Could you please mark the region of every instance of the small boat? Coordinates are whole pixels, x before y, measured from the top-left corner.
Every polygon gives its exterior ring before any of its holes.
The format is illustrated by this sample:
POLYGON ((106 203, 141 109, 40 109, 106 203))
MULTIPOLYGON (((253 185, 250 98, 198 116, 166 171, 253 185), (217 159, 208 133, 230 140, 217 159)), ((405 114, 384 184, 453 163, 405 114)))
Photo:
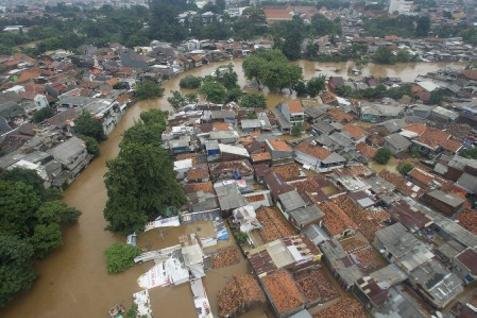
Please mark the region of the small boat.
POLYGON ((317 68, 315 68, 315 71, 321 72, 322 70, 323 69, 317 68))
POLYGON ((113 307, 109 309, 108 313, 111 318, 122 318, 125 311, 126 311, 124 306, 120 304, 117 304, 113 306, 113 307))

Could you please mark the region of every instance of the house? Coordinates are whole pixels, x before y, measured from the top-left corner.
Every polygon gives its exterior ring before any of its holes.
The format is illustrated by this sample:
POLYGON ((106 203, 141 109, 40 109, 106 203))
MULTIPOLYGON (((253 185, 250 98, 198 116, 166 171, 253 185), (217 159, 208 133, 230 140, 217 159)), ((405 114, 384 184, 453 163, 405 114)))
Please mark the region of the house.
POLYGON ((358 143, 364 142, 368 134, 365 130, 357 125, 352 123, 347 123, 349 124, 344 125, 342 129, 342 132, 348 136, 353 140, 355 144, 360 144, 358 143))
POLYGON ((257 130, 260 130, 262 127, 261 121, 257 119, 242 119, 240 122, 241 127, 243 132, 249 132, 257 130))
POLYGON ((266 146, 271 155, 272 164, 280 164, 285 163, 292 162, 293 158, 293 150, 284 140, 277 138, 270 138, 265 140, 266 146))
POLYGON ((375 238, 373 242, 374 247, 390 262, 396 264, 400 269, 409 274, 412 271, 433 258, 435 256, 428 245, 409 232, 407 230, 401 223, 396 223, 376 231, 375 238))
POLYGON ((72 137, 64 142, 48 150, 47 152, 52 155, 54 159, 61 163, 66 171, 66 175, 65 182, 68 183, 72 182, 79 173, 89 162, 91 158, 87 151, 85 142, 77 137, 72 137))
POLYGON ((289 219, 290 223, 294 225, 297 229, 301 230, 308 226, 312 224, 318 224, 323 217, 325 215, 317 205, 312 205, 310 206, 300 207, 289 212, 289 219))
POLYGON ((177 139, 173 139, 169 141, 169 148, 172 153, 176 155, 176 154, 187 153, 192 151, 191 144, 191 140, 190 136, 183 136, 177 139))
POLYGON ((240 191, 236 183, 216 183, 214 187, 220 207, 221 211, 224 216, 228 216, 231 212, 233 210, 240 207, 247 205, 247 202, 240 192, 240 191))
POLYGON ((248 251, 247 257, 254 272, 259 278, 264 277, 278 269, 285 269, 292 270, 306 267, 318 262, 321 257, 321 252, 318 247, 314 246, 312 242, 303 235, 295 235, 293 236, 289 236, 269 242, 248 251))
POLYGON ((433 190, 426 193, 421 197, 421 201, 431 208, 432 208, 442 213, 447 216, 451 216, 463 209, 466 200, 460 197, 455 196, 455 195, 438 190, 433 190))
POLYGON ((404 106, 400 105, 396 105, 376 103, 366 102, 361 102, 358 108, 358 112, 360 119, 367 122, 376 123, 400 117, 404 110, 404 106))
POLYGON ((339 130, 334 126, 327 122, 319 119, 318 119, 313 122, 313 123, 311 127, 311 130, 314 135, 329 135, 335 132, 339 130))
POLYGON ((219 144, 217 140, 206 140, 205 143, 205 148, 207 157, 207 161, 212 161, 216 160, 220 158, 220 151, 219 144))
POLYGON ((215 163, 210 163, 209 166, 210 173, 212 180, 217 181, 231 179, 240 180, 238 179, 253 180, 254 176, 254 170, 252 166, 248 160, 234 160, 230 161, 223 161, 215 163))
POLYGON ((319 245, 321 251, 322 251, 324 260, 330 268, 333 274, 339 281, 342 286, 347 290, 351 289, 360 278, 364 276, 364 275, 358 266, 353 258, 345 251, 340 243, 337 239, 333 238, 330 240, 325 241, 319 245))
POLYGON ((268 173, 265 173, 264 177, 263 178, 266 185, 269 190, 270 190, 273 200, 277 201, 279 197, 280 194, 295 190, 292 186, 285 182, 284 178, 277 173, 272 171, 271 173, 267 168, 268 173))
POLYGON ((454 257, 454 263, 456 267, 456 271, 458 275, 462 278, 465 284, 474 284, 477 280, 477 252, 475 248, 471 248, 469 247, 454 257))
POLYGON ((462 284, 462 280, 455 274, 446 269, 440 262, 435 259, 431 259, 425 263, 415 268, 409 275, 410 282, 428 301, 439 309, 443 308, 457 297, 461 293, 464 291, 462 284))
POLYGON ((384 137, 384 147, 390 150, 393 155, 396 156, 408 151, 409 148, 412 144, 408 139, 397 133, 395 133, 384 137))
POLYGON ((220 156, 221 160, 225 161, 228 160, 236 160, 240 159, 249 158, 250 156, 248 152, 243 146, 239 145, 231 145, 219 143, 220 156))
POLYGON ((176 177, 180 180, 185 178, 187 172, 192 168, 193 164, 193 160, 190 158, 187 159, 177 160, 172 164, 174 165, 173 169, 176 174, 176 177))
POLYGON ((346 213, 337 205, 331 201, 326 201, 318 205, 324 215, 323 219, 320 225, 324 228, 331 237, 338 239, 349 237, 354 235, 358 227, 346 213))
POLYGON ((456 112, 440 106, 437 106, 431 110, 430 116, 427 118, 435 123, 439 125, 437 127, 444 128, 451 123, 456 121, 460 115, 456 112))
POLYGON ((412 148, 418 151, 422 154, 430 157, 434 157, 444 152, 450 154, 455 154, 462 148, 462 144, 446 132, 436 128, 428 126, 419 122, 414 124, 410 124, 401 130, 400 134, 407 138, 411 139, 413 144, 412 148))
POLYGON ((402 201, 395 202, 389 209, 392 219, 402 224, 412 233, 419 231, 428 227, 433 223, 431 218, 430 218, 419 210, 410 206, 406 201, 400 200, 402 201))
POLYGON ((276 201, 277 206, 287 219, 289 219, 289 213, 294 210, 300 208, 305 207, 306 203, 300 195, 296 190, 292 190, 279 194, 278 196, 277 203, 276 201))
POLYGON ((295 153, 295 160, 303 165, 307 169, 312 169, 319 172, 324 172, 341 167, 346 163, 346 159, 334 152, 332 152, 326 148, 318 145, 315 141, 311 140, 305 140, 295 147, 294 151, 295 153))
POLYGON ((293 126, 298 125, 302 126, 304 123, 305 113, 300 101, 295 99, 288 102, 279 104, 276 108, 276 112, 278 116, 280 126, 283 131, 289 131, 293 126))

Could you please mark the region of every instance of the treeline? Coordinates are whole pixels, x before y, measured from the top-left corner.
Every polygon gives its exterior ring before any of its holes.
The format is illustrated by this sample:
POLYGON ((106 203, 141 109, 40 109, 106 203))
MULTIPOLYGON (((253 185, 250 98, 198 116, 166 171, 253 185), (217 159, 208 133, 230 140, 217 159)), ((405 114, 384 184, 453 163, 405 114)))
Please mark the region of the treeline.
POLYGON ((0 303, 0 307, 4 306, 18 293, 31 287, 37 275, 34 269, 34 262, 47 256, 62 244, 62 229, 66 226, 76 222, 81 212, 60 201, 61 193, 55 189, 44 189, 43 181, 33 170, 16 169, 0 172, 0 303))
POLYGON ((108 198, 104 212, 104 216, 108 223, 108 229, 125 235, 142 231, 146 223, 155 219, 159 216, 167 217, 177 214, 177 210, 187 201, 182 188, 176 179, 171 158, 162 145, 161 137, 167 125, 167 114, 159 110, 151 110, 140 114, 141 121, 126 131, 120 146, 120 151, 117 157, 107 163, 108 170, 105 176, 105 182, 108 194, 108 198))

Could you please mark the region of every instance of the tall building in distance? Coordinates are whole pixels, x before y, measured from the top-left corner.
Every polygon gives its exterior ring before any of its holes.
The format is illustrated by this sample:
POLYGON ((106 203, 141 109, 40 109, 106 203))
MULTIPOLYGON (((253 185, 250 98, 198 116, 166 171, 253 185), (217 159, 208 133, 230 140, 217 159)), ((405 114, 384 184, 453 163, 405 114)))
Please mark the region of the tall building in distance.
POLYGON ((396 13, 406 15, 412 14, 414 3, 412 0, 390 0, 389 9, 389 14, 392 14, 391 15, 396 13))

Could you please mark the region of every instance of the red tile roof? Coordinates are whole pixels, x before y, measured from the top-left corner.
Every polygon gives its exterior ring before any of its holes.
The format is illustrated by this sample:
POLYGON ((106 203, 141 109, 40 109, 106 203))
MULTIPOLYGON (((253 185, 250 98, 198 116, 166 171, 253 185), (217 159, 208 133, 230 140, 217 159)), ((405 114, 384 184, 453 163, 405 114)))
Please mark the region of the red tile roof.
POLYGON ((333 202, 330 201, 319 204, 320 209, 323 211, 324 215, 323 221, 325 229, 333 236, 340 234, 344 231, 348 229, 352 229, 356 230, 358 227, 340 207, 333 202))
POLYGON ((288 108, 290 113, 303 113, 304 111, 303 107, 302 106, 300 101, 296 99, 289 102, 288 103, 288 108))
POLYGON ((295 149, 295 150, 319 159, 324 160, 330 156, 331 152, 327 149, 323 147, 317 145, 313 145, 310 141, 304 141, 298 145, 295 149))
POLYGON ((269 139, 267 140, 270 145, 271 145, 273 149, 272 150, 287 152, 292 152, 293 150, 284 140, 277 138, 273 139, 269 139))
POLYGON ((377 149, 373 147, 366 144, 366 143, 363 142, 356 145, 356 149, 360 154, 369 159, 374 158, 375 154, 376 156, 377 149))
POLYGON ((345 131, 350 136, 354 139, 359 139, 367 135, 367 131, 362 128, 354 124, 350 123, 348 123, 343 127, 343 131, 345 131))

